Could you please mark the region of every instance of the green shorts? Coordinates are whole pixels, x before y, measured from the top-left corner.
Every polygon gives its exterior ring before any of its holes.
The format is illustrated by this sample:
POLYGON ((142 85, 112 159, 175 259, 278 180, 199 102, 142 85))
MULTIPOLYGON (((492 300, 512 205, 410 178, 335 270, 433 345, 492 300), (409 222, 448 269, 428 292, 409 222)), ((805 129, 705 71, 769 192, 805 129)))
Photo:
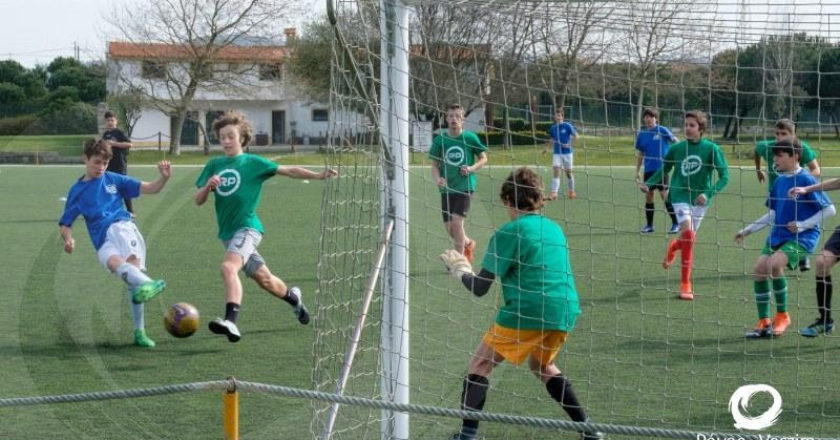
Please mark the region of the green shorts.
POLYGON ((789 241, 779 246, 771 247, 767 242, 761 252, 762 255, 771 255, 776 252, 781 252, 787 255, 788 260, 787 267, 790 269, 794 269, 798 267, 800 261, 806 258, 811 254, 806 249, 796 242, 789 241))

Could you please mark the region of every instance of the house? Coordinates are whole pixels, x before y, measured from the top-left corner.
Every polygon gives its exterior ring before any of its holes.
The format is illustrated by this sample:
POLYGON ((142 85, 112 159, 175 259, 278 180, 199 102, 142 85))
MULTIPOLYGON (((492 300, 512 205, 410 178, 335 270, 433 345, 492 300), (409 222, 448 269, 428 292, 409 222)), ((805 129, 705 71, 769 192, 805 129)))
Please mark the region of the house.
MULTIPOLYGON (((227 109, 240 109, 247 115, 253 127, 257 144, 275 144, 321 142, 327 135, 332 116, 328 104, 313 102, 303 95, 286 73, 285 62, 291 52, 288 46, 228 46, 217 49, 210 74, 213 80, 197 90, 184 123, 181 138, 181 145, 202 145, 218 143, 212 131, 212 121, 227 109)), ((109 95, 136 88, 151 96, 159 98, 169 96, 167 76, 175 76, 185 68, 190 48, 184 45, 149 43, 151 44, 113 41, 108 44, 106 90, 109 95)), ((168 141, 174 119, 164 110, 151 107, 144 108, 132 131, 134 141, 157 140, 160 132, 164 142, 168 141)), ((286 29, 287 39, 296 37, 294 29, 286 29)), ((358 119, 360 115, 345 115, 345 119, 358 119)))

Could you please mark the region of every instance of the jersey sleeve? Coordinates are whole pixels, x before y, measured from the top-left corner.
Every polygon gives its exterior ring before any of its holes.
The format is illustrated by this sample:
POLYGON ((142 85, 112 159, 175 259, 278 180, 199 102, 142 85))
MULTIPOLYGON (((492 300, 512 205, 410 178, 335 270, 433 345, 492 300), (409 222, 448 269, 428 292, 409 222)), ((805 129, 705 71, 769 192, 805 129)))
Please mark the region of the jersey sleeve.
POLYGON ((802 153, 800 159, 800 163, 801 167, 806 165, 817 158, 816 152, 808 145, 803 143, 802 146, 802 153))
POLYGON ((515 262, 516 258, 516 240, 515 233, 503 227, 492 236, 482 263, 482 268, 492 273, 498 277, 502 276, 509 271, 515 262))
POLYGON ((120 194, 124 198, 132 199, 140 196, 141 182, 134 178, 114 173, 114 176, 119 176, 117 177, 118 183, 118 190, 120 194))
POLYGON ((442 139, 440 135, 436 135, 433 139, 432 145, 429 151, 428 156, 430 159, 439 161, 442 160, 442 139))
POLYGON ((668 144, 673 143, 677 141, 676 136, 675 137, 671 130, 666 127, 662 126, 660 126, 661 134, 661 136, 665 137, 668 144))
POLYGON ((577 131, 575 127, 575 126, 570 123, 568 123, 568 125, 570 132, 570 137, 577 135, 577 131))
POLYGON ((214 173, 215 168, 216 167, 212 166, 212 161, 206 164, 201 173, 197 179, 195 185, 199 188, 204 187, 207 183, 210 178, 214 173))
POLYGON ((116 132, 116 140, 119 142, 130 142, 130 138, 121 130, 117 129, 116 132))
POLYGON ((641 129, 638 133, 637 131, 636 137, 634 141, 634 146, 637 151, 644 153, 644 150, 640 142, 642 137, 642 133, 641 129))
POLYGON ((68 194, 67 199, 63 213, 59 220, 59 226, 73 227, 72 226, 75 220, 81 213, 79 206, 77 202, 77 197, 74 192, 72 188, 68 194))
POLYGON ((264 180, 266 180, 276 175, 279 165, 261 156, 253 156, 255 160, 256 168, 256 174, 264 180))
POLYGON ((475 155, 477 155, 487 150, 487 148, 481 141, 478 135, 474 132, 470 132, 470 136, 468 137, 469 141, 469 145, 475 155))
POLYGON ((718 178, 715 184, 706 194, 707 198, 711 198, 715 194, 719 193, 728 185, 729 181, 728 164, 724 155, 723 152, 718 145, 713 143, 713 164, 718 178))

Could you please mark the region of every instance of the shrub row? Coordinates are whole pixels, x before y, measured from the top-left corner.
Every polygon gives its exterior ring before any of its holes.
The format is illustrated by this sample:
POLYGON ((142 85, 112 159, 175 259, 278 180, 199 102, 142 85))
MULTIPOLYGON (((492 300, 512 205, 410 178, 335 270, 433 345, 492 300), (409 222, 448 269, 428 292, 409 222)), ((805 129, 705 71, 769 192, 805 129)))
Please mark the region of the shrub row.
POLYGON ((41 115, 25 115, 0 119, 0 135, 46 135, 95 133, 97 129, 96 111, 93 106, 82 103, 73 104, 41 115))

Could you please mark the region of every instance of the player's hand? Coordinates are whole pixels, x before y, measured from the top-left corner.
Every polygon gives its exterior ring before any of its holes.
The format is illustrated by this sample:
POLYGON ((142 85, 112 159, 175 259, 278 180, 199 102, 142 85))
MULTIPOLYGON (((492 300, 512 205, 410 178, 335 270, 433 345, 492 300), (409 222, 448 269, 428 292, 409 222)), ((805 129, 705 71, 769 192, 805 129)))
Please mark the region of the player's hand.
POLYGON ((468 166, 465 165, 460 167, 460 174, 463 176, 467 176, 472 173, 472 171, 469 166, 468 166))
POLYGON ((699 194, 695 200, 695 205, 700 206, 705 206, 707 202, 707 197, 703 194, 699 194))
POLYGON ((794 198, 799 195, 804 195, 808 193, 805 187, 794 187, 789 190, 788 195, 793 198, 794 198))
POLYGON ((215 175, 208 180, 207 185, 210 191, 214 191, 221 183, 221 181, 220 177, 221 176, 215 175))
POLYGON ((644 193, 648 193, 650 190, 648 186, 644 183, 639 183, 639 187, 640 191, 644 193))
POLYGON ((460 281, 464 274, 473 274, 473 270, 471 265, 465 256, 454 249, 449 249, 440 254, 440 258, 443 262, 450 274, 456 279, 460 281))
POLYGON ((334 169, 330 168, 331 169, 326 169, 322 172, 321 179, 325 179, 336 176, 338 175, 338 171, 334 169))
POLYGON ((549 152, 548 151, 547 149, 543 149, 542 152, 543 155, 545 155, 549 152))
POLYGON ((75 240, 71 237, 67 239, 66 238, 64 245, 64 251, 69 254, 73 254, 72 253, 75 247, 75 240))
POLYGON ((795 221, 789 221, 786 226, 788 230, 792 233, 797 233, 800 231, 797 225, 797 222, 795 221))
POLYGON ((436 182, 438 186, 438 187, 443 188, 446 186, 446 179, 442 177, 438 177, 436 182))
POLYGON ((171 175, 171 164, 170 162, 166 160, 161 160, 163 161, 158 162, 157 166, 160 174, 163 177, 168 179, 171 175))
POLYGON ((758 169, 760 170, 756 170, 756 172, 757 178, 760 183, 763 183, 766 179, 766 173, 762 170, 758 169))
POLYGON ((738 244, 742 244, 744 240, 745 236, 745 235, 739 232, 738 234, 737 232, 734 238, 734 242, 738 244))

